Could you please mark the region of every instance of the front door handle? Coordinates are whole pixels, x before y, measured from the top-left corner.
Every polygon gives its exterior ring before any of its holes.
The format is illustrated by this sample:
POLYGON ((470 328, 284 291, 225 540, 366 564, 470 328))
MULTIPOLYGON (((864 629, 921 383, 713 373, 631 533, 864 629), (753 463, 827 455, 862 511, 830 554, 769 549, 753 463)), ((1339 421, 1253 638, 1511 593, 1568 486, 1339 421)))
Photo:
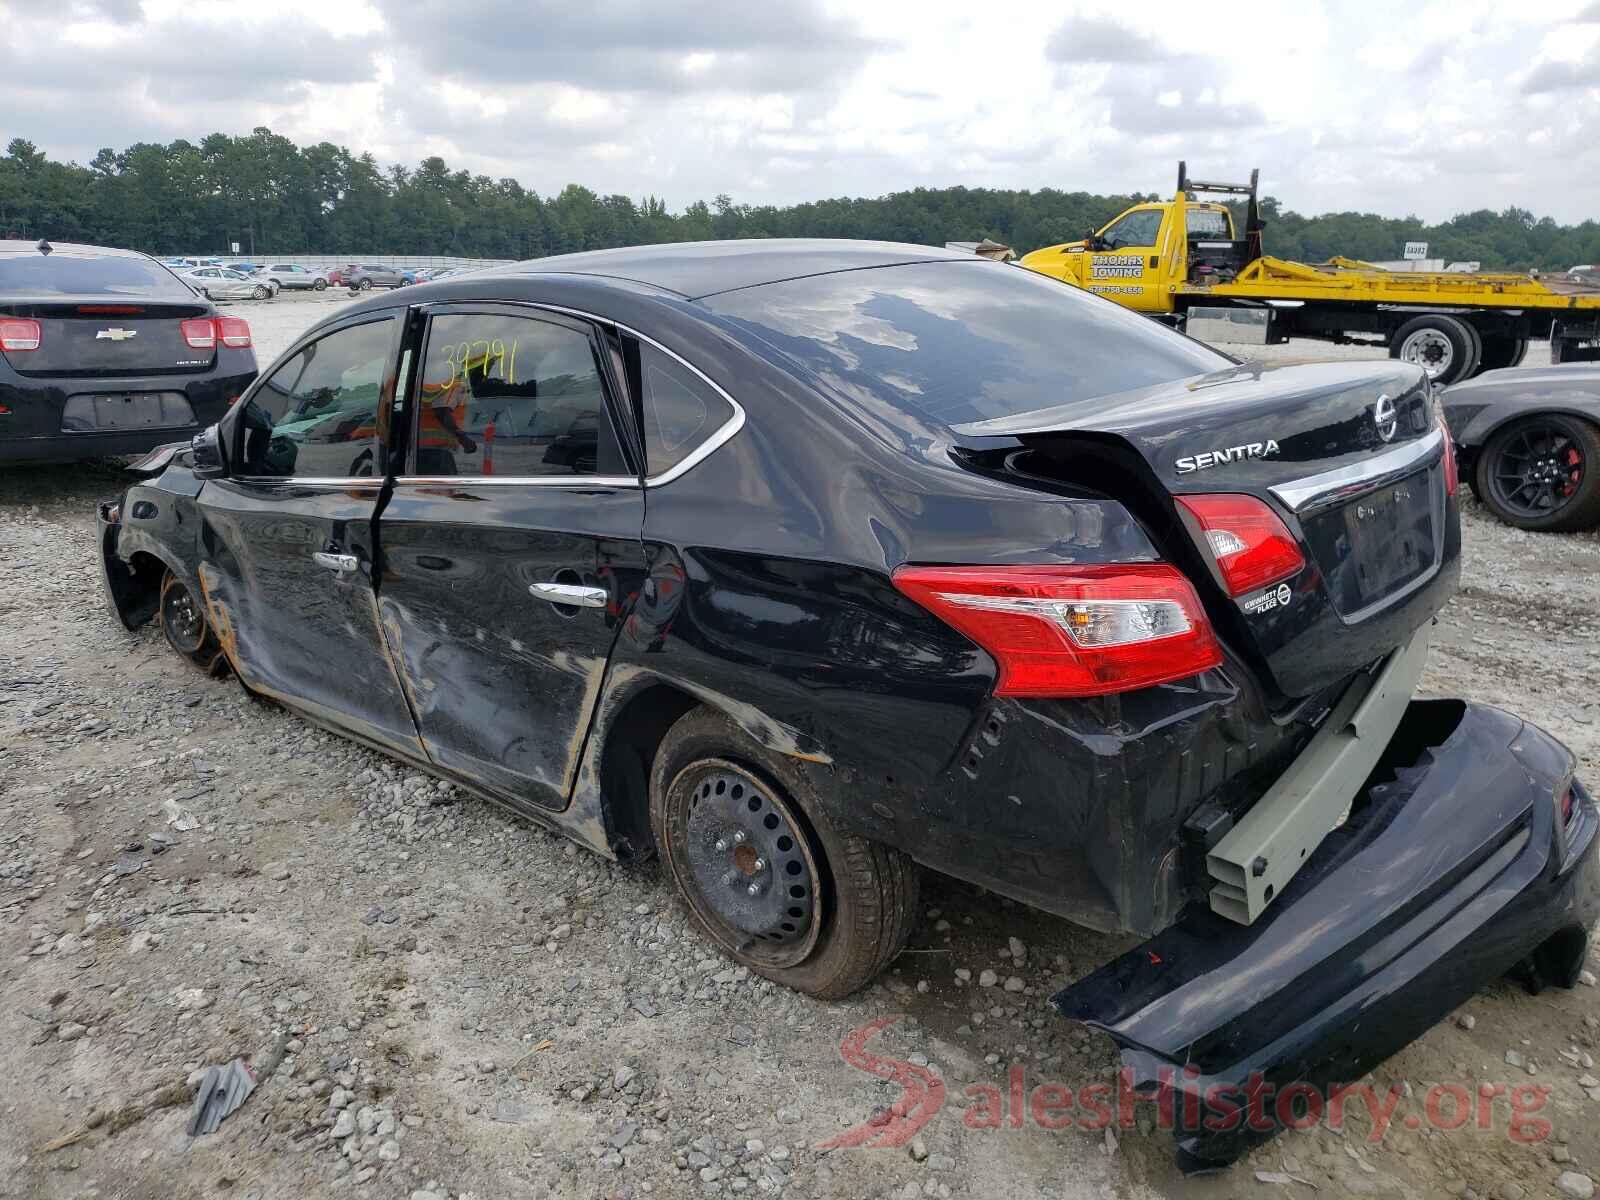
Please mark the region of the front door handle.
POLYGON ((538 582, 529 585, 529 590, 532 595, 556 604, 592 608, 605 608, 608 601, 607 588, 550 582, 538 582))
POLYGON ((312 559, 319 565, 340 574, 354 573, 358 568, 359 564, 356 556, 326 552, 313 552, 312 559))

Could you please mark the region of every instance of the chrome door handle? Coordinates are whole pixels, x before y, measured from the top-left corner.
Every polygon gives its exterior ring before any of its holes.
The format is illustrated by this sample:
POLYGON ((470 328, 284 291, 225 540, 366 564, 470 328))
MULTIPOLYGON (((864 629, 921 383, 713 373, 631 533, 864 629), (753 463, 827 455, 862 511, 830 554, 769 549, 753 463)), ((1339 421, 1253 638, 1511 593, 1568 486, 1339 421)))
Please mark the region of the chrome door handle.
POLYGON ((356 571, 359 565, 358 560, 355 555, 340 554, 325 552, 314 552, 311 557, 318 565, 341 574, 352 573, 356 571))
POLYGON ((609 600, 606 588, 548 582, 539 582, 528 585, 530 593, 536 597, 556 604, 592 608, 604 608, 609 600))

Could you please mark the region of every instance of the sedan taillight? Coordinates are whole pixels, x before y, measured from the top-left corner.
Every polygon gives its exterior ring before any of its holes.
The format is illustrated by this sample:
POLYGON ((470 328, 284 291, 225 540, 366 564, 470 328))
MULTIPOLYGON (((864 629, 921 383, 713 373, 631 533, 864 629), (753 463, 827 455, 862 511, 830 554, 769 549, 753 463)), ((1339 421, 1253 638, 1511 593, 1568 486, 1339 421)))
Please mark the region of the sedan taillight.
POLYGON ((183 320, 180 325, 183 338, 189 347, 195 349, 213 349, 216 342, 216 328, 211 318, 195 318, 183 320))
POLYGON ((1176 499, 1200 526, 1229 595, 1237 597, 1295 575, 1305 566, 1302 552, 1282 520, 1263 501, 1241 493, 1180 496, 1176 499))
POLYGON ((242 318, 230 316, 220 316, 215 319, 217 335, 223 345, 232 348, 249 348, 252 344, 251 332, 247 321, 242 318))
POLYGON ((903 567, 893 573, 897 589, 989 652, 999 668, 996 695, 1029 697, 1075 697, 1123 692, 1191 676, 1221 664, 1222 653, 1191 584, 1176 568, 1166 564, 984 567, 976 566, 903 567))
POLYGON ((0 318, 0 351, 11 352, 37 351, 41 343, 42 335, 41 327, 38 321, 24 318, 0 318))

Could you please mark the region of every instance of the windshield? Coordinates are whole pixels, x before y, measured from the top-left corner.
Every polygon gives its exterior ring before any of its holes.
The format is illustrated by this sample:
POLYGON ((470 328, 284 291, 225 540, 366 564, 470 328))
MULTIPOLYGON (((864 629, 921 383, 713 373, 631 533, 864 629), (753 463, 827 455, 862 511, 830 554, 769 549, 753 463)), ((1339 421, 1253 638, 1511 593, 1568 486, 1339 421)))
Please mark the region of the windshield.
POLYGON ((188 297, 192 294, 164 267, 147 259, 120 256, 84 257, 31 254, 0 256, 0 293, 33 296, 97 294, 188 297))
POLYGON ((940 424, 953 425, 998 418, 1210 372, 1232 365, 1225 356, 1120 306, 1025 268, 976 259, 919 263, 814 276, 723 293, 700 301, 817 376, 837 396, 874 399, 940 424))

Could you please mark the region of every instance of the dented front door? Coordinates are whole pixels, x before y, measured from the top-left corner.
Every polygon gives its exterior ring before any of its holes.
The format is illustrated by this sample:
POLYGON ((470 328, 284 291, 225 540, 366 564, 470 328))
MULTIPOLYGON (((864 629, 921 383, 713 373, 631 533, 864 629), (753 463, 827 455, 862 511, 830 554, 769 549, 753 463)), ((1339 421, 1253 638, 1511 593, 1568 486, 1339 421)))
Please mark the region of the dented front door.
POLYGON ((383 625, 427 754, 436 764, 512 800, 555 809, 565 805, 615 635, 642 580, 643 489, 621 450, 597 336, 586 324, 559 316, 498 306, 450 306, 431 313, 411 398, 410 473, 399 478, 378 523, 385 570, 378 591, 383 625))

